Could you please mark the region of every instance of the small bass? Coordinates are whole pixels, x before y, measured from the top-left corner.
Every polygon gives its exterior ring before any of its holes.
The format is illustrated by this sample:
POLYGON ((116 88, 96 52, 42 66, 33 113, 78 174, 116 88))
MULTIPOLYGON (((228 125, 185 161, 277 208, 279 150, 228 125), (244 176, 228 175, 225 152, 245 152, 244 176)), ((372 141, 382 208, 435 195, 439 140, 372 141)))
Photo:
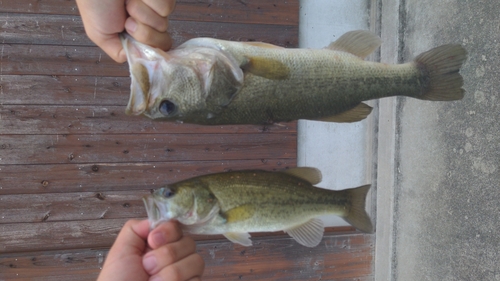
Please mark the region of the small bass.
POLYGON ((368 185, 340 191, 328 190, 313 186, 321 181, 321 172, 316 168, 300 167, 278 172, 273 172, 258 170, 247 170, 210 174, 181 181, 158 189, 143 199, 152 228, 156 227, 160 222, 175 219, 183 225, 184 231, 195 234, 222 234, 231 241, 246 246, 252 246, 249 232, 267 232, 284 231, 299 243, 308 247, 318 246, 323 236, 324 226, 318 216, 329 214, 338 215, 358 229, 365 232, 373 232, 372 223, 365 210, 365 198, 370 186, 368 185))

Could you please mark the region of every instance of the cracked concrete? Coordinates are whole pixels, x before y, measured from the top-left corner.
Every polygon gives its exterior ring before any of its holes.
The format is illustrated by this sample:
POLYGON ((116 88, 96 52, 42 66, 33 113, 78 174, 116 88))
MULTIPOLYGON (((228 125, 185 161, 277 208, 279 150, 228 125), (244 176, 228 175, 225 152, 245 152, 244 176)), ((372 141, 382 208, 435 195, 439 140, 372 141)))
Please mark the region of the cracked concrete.
POLYGON ((468 1, 458 0, 442 1, 420 0, 398 1, 404 10, 404 19, 400 19, 400 42, 404 42, 401 55, 406 61, 426 50, 446 43, 460 43, 468 50, 468 58, 461 71, 467 93, 462 101, 455 102, 425 102, 409 99, 397 98, 396 127, 394 211, 392 271, 392 280, 500 280, 500 76, 500 2, 493 0, 468 1))

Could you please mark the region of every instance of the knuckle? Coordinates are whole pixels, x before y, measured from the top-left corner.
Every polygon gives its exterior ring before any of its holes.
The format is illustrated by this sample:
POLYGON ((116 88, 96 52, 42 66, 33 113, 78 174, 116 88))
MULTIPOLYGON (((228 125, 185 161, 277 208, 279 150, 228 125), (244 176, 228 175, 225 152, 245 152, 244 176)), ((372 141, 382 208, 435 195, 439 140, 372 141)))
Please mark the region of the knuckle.
POLYGON ((173 266, 168 267, 166 271, 166 280, 174 281, 178 281, 183 280, 182 274, 182 270, 177 266, 173 265, 173 266))
POLYGON ((177 261, 179 257, 178 253, 172 245, 166 245, 162 247, 161 248, 161 255, 165 257, 166 257, 168 263, 173 263, 177 261))
POLYGON ((140 6, 138 1, 134 0, 130 0, 126 2, 126 9, 128 13, 132 16, 136 15, 137 11, 139 10, 139 6, 140 6))
POLYGON ((204 270, 205 266, 205 262, 203 258, 198 254, 194 254, 193 260, 194 258, 194 264, 198 264, 200 267, 201 269, 200 276, 201 274, 204 270))

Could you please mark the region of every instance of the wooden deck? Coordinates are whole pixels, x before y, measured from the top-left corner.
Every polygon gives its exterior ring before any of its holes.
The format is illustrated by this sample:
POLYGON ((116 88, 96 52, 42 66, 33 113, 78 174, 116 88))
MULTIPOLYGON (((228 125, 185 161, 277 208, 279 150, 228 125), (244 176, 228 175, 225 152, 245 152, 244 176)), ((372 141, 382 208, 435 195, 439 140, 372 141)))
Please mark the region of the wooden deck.
MULTIPOLYGON (((144 118, 127 116, 124 112, 129 93, 128 65, 115 63, 87 38, 74 0, 7 0, 0 3, 0 280, 95 280, 111 245, 126 219, 147 217, 140 197, 160 185, 207 173, 239 169, 282 169, 296 166, 296 123, 268 126, 221 126, 207 127, 183 124, 154 122, 144 118)), ((329 229, 320 246, 310 249, 299 245, 282 233, 253 235, 255 246, 247 248, 230 243, 222 237, 197 236, 198 250, 206 261, 205 280, 372 280, 373 236, 359 233, 350 228, 329 229)), ((178 0, 175 12, 171 15, 170 30, 177 45, 190 38, 203 36, 242 41, 263 41, 286 47, 296 47, 298 38, 298 0, 202 1, 178 0)))

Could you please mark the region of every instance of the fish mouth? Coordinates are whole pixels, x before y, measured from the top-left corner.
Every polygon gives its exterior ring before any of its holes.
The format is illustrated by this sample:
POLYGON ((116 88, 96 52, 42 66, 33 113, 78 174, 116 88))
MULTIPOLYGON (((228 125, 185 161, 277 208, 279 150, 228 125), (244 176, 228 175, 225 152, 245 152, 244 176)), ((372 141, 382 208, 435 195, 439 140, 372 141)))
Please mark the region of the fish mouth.
POLYGON ((162 222, 164 221, 168 221, 171 219, 169 218, 164 218, 162 215, 161 209, 160 208, 157 204, 153 196, 144 196, 142 199, 145 205, 146 210, 150 224, 150 229, 152 230, 153 229, 162 222))
POLYGON ((126 54, 131 79, 130 96, 126 111, 127 115, 139 115, 145 112, 152 100, 151 93, 155 71, 159 67, 160 61, 166 59, 166 54, 160 50, 138 42, 126 33, 121 33, 120 38, 123 48, 126 54), (165 54, 162 57, 161 53, 165 54))

